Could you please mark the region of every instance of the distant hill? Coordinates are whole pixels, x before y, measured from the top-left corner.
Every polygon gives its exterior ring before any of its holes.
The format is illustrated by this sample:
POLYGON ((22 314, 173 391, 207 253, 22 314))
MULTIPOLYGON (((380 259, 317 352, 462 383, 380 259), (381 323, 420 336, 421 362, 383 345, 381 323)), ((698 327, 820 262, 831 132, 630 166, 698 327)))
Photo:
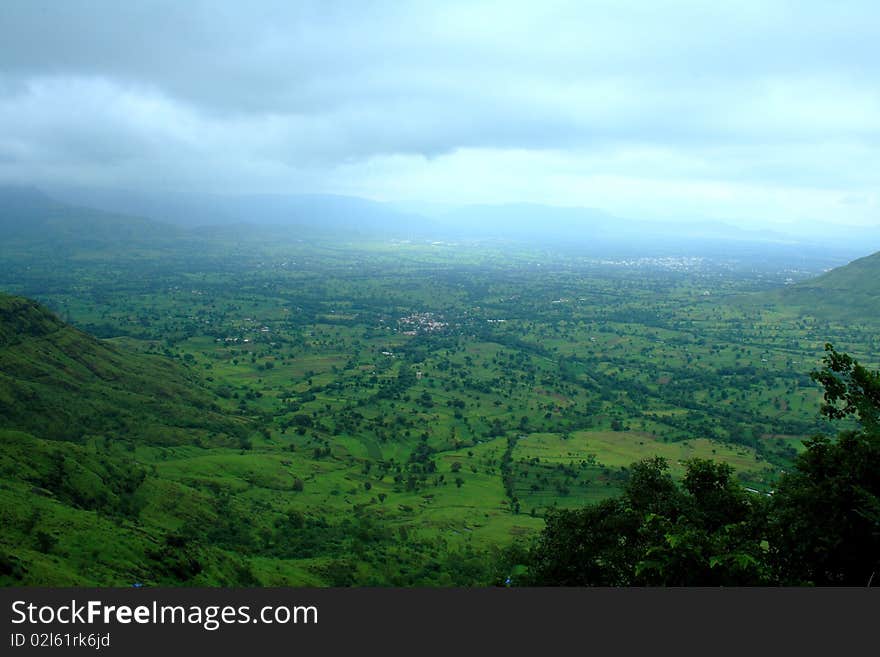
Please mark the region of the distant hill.
POLYGON ((751 231, 717 222, 667 222, 645 221, 617 216, 598 209, 585 207, 561 207, 537 204, 517 203, 518 204, 469 205, 434 215, 443 226, 466 235, 516 238, 534 240, 595 243, 649 245, 665 244, 675 245, 696 240, 718 240, 783 242, 784 236, 768 231, 751 231))
POLYGON ((767 230, 747 230, 722 222, 646 221, 616 216, 595 208, 555 206, 529 203, 462 205, 410 202, 406 203, 382 202, 350 196, 310 194, 212 194, 192 192, 161 192, 61 187, 51 189, 52 195, 73 204, 98 208, 105 212, 147 217, 185 229, 199 228, 199 237, 233 236, 239 239, 301 237, 354 239, 500 240, 569 247, 605 254, 679 254, 683 252, 763 257, 767 252, 794 252, 806 242, 820 242, 827 251, 827 240, 801 239, 767 230))
POLYGON ((113 441, 132 441, 153 444, 191 444, 200 441, 236 444, 236 434, 241 432, 241 423, 222 414, 217 407, 213 395, 183 366, 163 357, 125 351, 66 325, 41 305, 28 299, 0 294, 0 428, 24 431, 46 439, 82 442, 88 437, 101 436, 113 441))
POLYGON ((808 267, 844 262, 879 239, 877 229, 866 229, 853 245, 826 233, 785 234, 768 230, 745 229, 720 221, 648 221, 616 216, 594 208, 521 203, 469 205, 380 202, 351 196, 308 194, 220 194, 61 187, 49 187, 50 196, 29 188, 0 188, 0 227, 9 237, 0 247, 0 255, 14 253, 55 257, 73 251, 94 258, 126 246, 125 256, 151 255, 149 251, 173 249, 178 254, 213 243, 236 241, 278 244, 292 239, 357 240, 497 241, 536 245, 603 257, 692 255, 808 267))
POLYGON ((773 233, 748 231, 720 223, 662 224, 621 218, 593 208, 555 206, 525 203, 468 205, 461 206, 411 203, 405 204, 386 203, 350 196, 311 194, 245 194, 157 193, 110 190, 62 188, 55 193, 69 202, 99 208, 105 211, 143 216, 185 227, 258 225, 263 226, 296 226, 306 230, 345 235, 437 238, 542 240, 621 241, 641 240, 647 235, 653 244, 659 239, 672 244, 695 237, 747 240, 778 240, 783 238, 773 233))
POLYGON ((868 319, 877 318, 880 307, 880 251, 832 270, 820 276, 783 289, 774 294, 775 299, 786 305, 802 308, 808 313, 818 315, 833 315, 837 317, 862 317, 868 319))
POLYGON ((179 229, 157 221, 123 214, 115 214, 92 208, 73 206, 57 200, 34 188, 11 186, 0 186, 0 231, 4 237, 0 252, 13 251, 18 248, 50 247, 81 250, 102 249, 124 245, 132 247, 168 243, 179 236, 179 229))
POLYGON ((244 225, 296 228, 298 234, 332 234, 344 238, 351 236, 395 237, 415 237, 431 233, 425 228, 433 222, 429 219, 396 209, 389 205, 358 197, 312 194, 250 194, 156 193, 98 189, 60 188, 52 193, 69 202, 102 209, 109 212, 138 215, 173 224, 181 228, 228 227, 239 229, 244 225))

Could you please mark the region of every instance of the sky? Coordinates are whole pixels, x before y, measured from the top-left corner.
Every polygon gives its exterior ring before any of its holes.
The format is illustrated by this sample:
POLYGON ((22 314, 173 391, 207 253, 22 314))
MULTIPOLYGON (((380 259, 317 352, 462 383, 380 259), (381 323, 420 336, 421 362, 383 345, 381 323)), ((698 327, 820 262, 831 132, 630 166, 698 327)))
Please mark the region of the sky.
POLYGON ((745 226, 818 224, 880 226, 880 3, 846 1, 610 2, 367 2, 80 1, 2 0, 0 7, 0 182, 214 193, 335 193, 381 200, 460 204, 530 203, 591 207, 638 219, 724 221, 745 226))

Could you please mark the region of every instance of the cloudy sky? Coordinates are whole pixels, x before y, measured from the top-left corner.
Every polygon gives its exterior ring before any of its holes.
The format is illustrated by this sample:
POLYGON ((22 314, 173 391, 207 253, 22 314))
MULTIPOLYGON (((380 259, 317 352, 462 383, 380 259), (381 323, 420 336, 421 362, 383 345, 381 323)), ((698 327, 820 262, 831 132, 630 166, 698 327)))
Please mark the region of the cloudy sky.
POLYGON ((166 190, 351 194, 381 200, 462 203, 531 202, 594 207, 636 218, 723 219, 749 225, 819 221, 829 224, 880 225, 880 5, 875 0, 691 2, 637 1, 579 2, 293 2, 1 0, 0 5, 0 181, 166 190))

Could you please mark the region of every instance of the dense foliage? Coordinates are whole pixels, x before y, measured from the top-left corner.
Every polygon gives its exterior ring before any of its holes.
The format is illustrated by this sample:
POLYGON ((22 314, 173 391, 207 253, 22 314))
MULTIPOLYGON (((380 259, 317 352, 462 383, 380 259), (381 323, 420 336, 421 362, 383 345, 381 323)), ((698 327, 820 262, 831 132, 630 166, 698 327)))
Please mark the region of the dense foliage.
POLYGON ((880 374, 866 370, 857 361, 828 345, 823 369, 812 375, 825 386, 824 413, 833 418, 857 414, 861 429, 841 432, 835 440, 816 435, 795 462, 793 470, 782 476, 773 494, 767 497, 746 492, 732 477, 730 466, 701 459, 690 460, 680 489, 669 476, 664 459, 649 459, 634 465, 622 496, 580 509, 558 511, 550 515, 540 537, 527 555, 528 570, 518 583, 573 586, 677 585, 871 585, 880 567, 880 432, 876 421, 880 405, 880 374))

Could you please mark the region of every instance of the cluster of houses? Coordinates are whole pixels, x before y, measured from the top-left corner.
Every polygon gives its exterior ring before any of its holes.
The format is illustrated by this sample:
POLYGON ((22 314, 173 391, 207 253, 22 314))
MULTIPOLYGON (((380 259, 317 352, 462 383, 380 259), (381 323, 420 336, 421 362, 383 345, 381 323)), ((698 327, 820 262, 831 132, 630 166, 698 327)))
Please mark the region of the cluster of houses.
MULTIPOLYGON (((233 336, 228 336, 224 338, 216 338, 215 342, 232 343, 250 343, 252 339, 233 336)), ((268 326, 260 325, 259 332, 264 335, 270 333, 271 330, 268 326)), ((255 320, 245 317, 244 322, 254 322, 255 320)))
POLYGON ((420 332, 425 333, 429 333, 438 332, 444 330, 448 327, 448 323, 441 320, 443 319, 431 312, 413 313, 398 320, 398 324, 402 329, 403 335, 415 335, 420 332))

